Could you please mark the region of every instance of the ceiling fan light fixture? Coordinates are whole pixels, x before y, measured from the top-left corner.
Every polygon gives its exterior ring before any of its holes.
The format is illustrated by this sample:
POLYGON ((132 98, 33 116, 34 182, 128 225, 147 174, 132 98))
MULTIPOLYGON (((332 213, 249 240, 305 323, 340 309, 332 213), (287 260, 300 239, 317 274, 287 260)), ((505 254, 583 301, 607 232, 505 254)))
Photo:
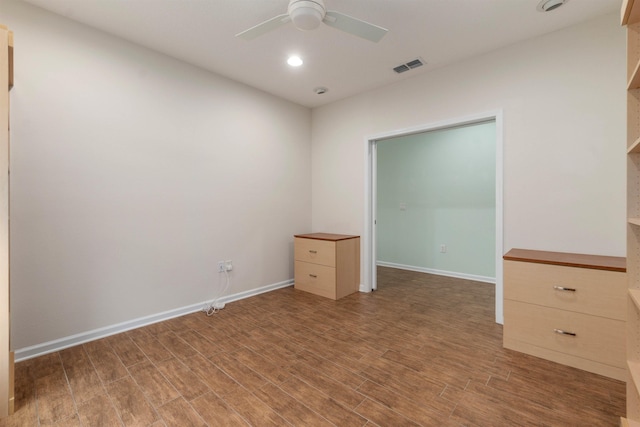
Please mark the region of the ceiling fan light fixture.
POLYGON ((305 31, 312 30, 318 27, 324 18, 326 12, 323 3, 320 1, 306 0, 298 0, 300 1, 291 2, 288 8, 288 13, 294 26, 299 29, 305 31))
POLYGON ((373 24, 336 11, 327 11, 322 0, 290 0, 286 14, 278 15, 235 35, 245 40, 251 40, 289 23, 293 24, 296 28, 304 31, 316 29, 322 22, 327 26, 372 42, 377 43, 384 37, 388 30, 373 24))
POLYGON ((541 12, 549 12, 558 8, 562 6, 568 2, 570 0, 541 0, 537 7, 537 10, 541 12))

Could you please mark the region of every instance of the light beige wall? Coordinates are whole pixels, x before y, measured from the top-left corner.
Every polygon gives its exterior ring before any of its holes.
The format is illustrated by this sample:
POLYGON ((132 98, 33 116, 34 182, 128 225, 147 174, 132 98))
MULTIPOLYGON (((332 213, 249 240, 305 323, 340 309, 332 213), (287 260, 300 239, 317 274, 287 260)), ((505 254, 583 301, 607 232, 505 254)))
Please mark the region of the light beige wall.
POLYGON ((235 294, 292 278, 292 234, 313 230, 363 234, 366 136, 502 108, 504 112, 505 250, 515 247, 624 255, 624 33, 613 15, 522 43, 312 111, 308 110, 50 14, 15 0, 3 0, 3 21, 16 32, 16 86, 12 92, 12 308, 14 344, 17 349, 211 299, 219 282, 214 263, 222 258, 235 261, 231 289, 235 294))
POLYGON ((293 233, 310 232, 310 110, 50 14, 19 1, 2 0, 2 21, 15 31, 15 87, 12 93, 11 205, 12 307, 14 347, 18 349, 202 302, 214 297, 219 283, 216 260, 232 260, 234 265, 230 293, 238 293, 289 280, 293 277, 292 255, 293 233))
MULTIPOLYGON (((312 230, 360 234, 364 233, 365 138, 397 130, 500 110, 504 112, 504 251, 514 247, 625 256, 625 37, 616 15, 610 15, 541 37, 513 45, 467 61, 419 75, 392 85, 313 110, 312 155, 312 230)), ((369 279, 363 270, 364 285, 369 279)), ((428 61, 428 51, 423 54, 428 61)))

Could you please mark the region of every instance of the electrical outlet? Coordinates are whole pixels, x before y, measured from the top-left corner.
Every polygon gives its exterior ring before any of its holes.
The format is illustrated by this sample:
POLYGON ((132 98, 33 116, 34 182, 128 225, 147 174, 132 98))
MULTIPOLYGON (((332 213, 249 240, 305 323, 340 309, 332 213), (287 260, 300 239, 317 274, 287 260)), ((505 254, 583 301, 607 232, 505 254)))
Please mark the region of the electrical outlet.
POLYGON ((225 272, 226 266, 226 265, 225 261, 219 261, 218 264, 218 272, 225 272))
POLYGON ((226 272, 227 271, 232 271, 233 269, 232 261, 231 260, 227 260, 225 263, 226 272))
POLYGON ((447 252, 447 248, 446 245, 442 244, 440 247, 440 251, 441 253, 445 253, 447 252))

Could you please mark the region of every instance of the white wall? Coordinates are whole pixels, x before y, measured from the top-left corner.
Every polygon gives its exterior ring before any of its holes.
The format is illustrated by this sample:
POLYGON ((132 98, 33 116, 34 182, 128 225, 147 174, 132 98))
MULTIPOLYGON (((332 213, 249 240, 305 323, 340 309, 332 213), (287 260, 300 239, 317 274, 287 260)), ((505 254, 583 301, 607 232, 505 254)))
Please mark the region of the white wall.
POLYGON ((365 137, 503 108, 504 114, 505 251, 512 247, 624 255, 625 37, 615 14, 507 48, 309 112, 306 109, 77 24, 15 0, 2 0, 2 22, 15 31, 16 84, 11 94, 12 157, 11 184, 12 315, 13 347, 18 349, 198 303, 212 297, 218 284, 215 261, 233 259, 232 294, 286 281, 292 277, 292 233, 322 231, 362 235, 364 229, 365 137))
POLYGON ((471 125, 396 137, 377 142, 376 252, 378 264, 491 282, 495 282, 496 223, 496 125, 493 121, 471 125), (443 244, 446 252, 440 251, 443 244))
MULTIPOLYGON (((620 256, 625 256, 625 34, 616 15, 610 15, 541 37, 514 45, 444 68, 432 71, 381 89, 313 110, 312 153, 312 224, 314 231, 328 231, 360 234, 364 233, 365 203, 365 140, 372 136, 502 109, 504 124, 504 251, 514 247, 620 256)), ((363 281, 366 287, 370 278, 363 266, 363 281)), ((428 62, 428 51, 422 54, 428 62)))
POLYGON ((19 349, 213 299, 219 282, 216 260, 233 259, 231 295, 292 279, 292 234, 311 231, 310 116, 309 110, 19 2, 2 0, 2 22, 15 32, 15 86, 11 93, 11 256, 13 348, 19 349))

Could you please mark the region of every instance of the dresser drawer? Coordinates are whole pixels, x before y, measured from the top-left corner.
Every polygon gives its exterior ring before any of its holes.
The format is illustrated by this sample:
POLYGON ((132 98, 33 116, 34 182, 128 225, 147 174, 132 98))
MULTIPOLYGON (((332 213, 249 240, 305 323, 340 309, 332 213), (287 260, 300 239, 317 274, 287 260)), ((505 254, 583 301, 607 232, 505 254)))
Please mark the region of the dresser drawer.
POLYGON ((306 291, 311 293, 329 298, 336 299, 336 269, 322 265, 310 263, 302 261, 295 261, 295 275, 294 279, 295 283, 295 289, 306 291))
POLYGON ((331 267, 336 267, 336 243, 332 241, 314 239, 302 238, 296 237, 294 243, 294 256, 296 261, 302 261, 311 263, 320 264, 331 267))
POLYGON ((534 263, 506 260, 504 264, 504 298, 529 303, 620 320, 625 320, 626 304, 626 273, 620 272, 534 263))
POLYGON ((551 308, 509 300, 504 301, 504 336, 505 340, 525 342, 532 345, 612 366, 623 368, 625 364, 625 322, 621 321, 551 308), (575 333, 575 336, 558 333, 556 330, 575 333))

